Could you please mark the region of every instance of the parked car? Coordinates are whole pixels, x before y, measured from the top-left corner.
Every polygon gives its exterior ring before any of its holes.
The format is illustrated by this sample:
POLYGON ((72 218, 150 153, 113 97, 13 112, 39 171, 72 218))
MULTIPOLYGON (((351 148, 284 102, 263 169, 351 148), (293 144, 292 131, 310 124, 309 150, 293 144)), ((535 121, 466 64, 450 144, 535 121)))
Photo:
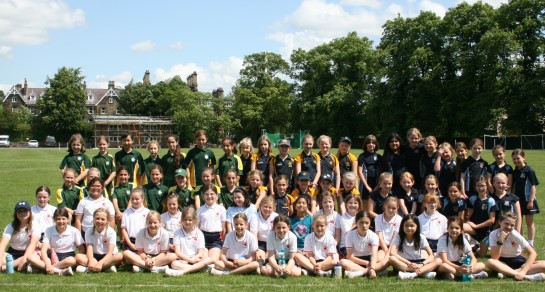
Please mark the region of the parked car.
POLYGON ((28 147, 31 148, 38 148, 39 146, 39 144, 37 140, 29 140, 28 143, 28 147))
POLYGON ((9 135, 0 135, 0 146, 5 147, 9 147, 10 145, 10 139, 9 135))
POLYGON ((55 147, 57 143, 55 137, 53 136, 47 136, 45 140, 44 146, 47 147, 55 147))

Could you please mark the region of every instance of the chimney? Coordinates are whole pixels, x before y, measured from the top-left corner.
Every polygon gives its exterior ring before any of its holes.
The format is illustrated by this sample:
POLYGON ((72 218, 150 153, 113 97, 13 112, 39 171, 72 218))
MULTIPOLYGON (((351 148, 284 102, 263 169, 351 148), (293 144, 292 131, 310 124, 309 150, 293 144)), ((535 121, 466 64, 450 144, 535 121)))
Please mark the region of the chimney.
POLYGON ((221 87, 217 88, 218 89, 212 91, 212 95, 217 98, 222 98, 223 100, 224 96, 224 91, 222 87, 221 87))
POLYGON ((151 84, 150 79, 150 72, 151 71, 147 70, 146 71, 143 78, 143 84, 145 85, 149 85, 151 84))
POLYGON ((28 93, 28 84, 26 79, 25 77, 24 84, 24 90, 22 95, 24 96, 25 95, 28 93))
POLYGON ((84 81, 82 87, 83 91, 86 92, 86 81, 84 81))
POLYGON ((197 73, 194 71, 192 74, 187 77, 187 83, 191 90, 195 92, 198 91, 197 73))
POLYGON ((114 89, 115 85, 115 82, 113 81, 109 81, 108 84, 108 89, 114 89))

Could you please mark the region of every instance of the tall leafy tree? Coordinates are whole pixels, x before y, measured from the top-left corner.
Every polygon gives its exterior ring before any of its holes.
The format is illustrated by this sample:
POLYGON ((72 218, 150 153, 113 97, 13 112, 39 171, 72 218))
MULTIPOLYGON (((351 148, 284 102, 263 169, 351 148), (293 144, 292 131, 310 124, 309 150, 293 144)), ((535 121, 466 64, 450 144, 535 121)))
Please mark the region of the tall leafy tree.
POLYGON ((291 77, 296 81, 297 89, 296 97, 293 103, 293 112, 298 113, 294 117, 294 128, 313 130, 312 133, 328 134, 334 137, 345 135, 354 137, 369 130, 365 118, 367 106, 372 97, 373 88, 377 80, 378 59, 376 53, 372 48, 372 42, 364 37, 360 37, 353 31, 345 37, 337 39, 307 51, 299 49, 291 54, 292 70, 291 77))
POLYGON ((81 68, 76 68, 61 67, 57 72, 52 79, 48 77, 45 83, 48 87, 46 89, 43 97, 39 99, 37 106, 40 112, 36 119, 35 128, 43 135, 51 134, 57 137, 61 141, 67 141, 71 134, 76 132, 87 133, 91 128, 90 124, 87 120, 87 112, 85 107, 86 95, 83 89, 82 84, 84 78, 81 74, 81 68))
POLYGON ((269 132, 286 132, 291 129, 291 119, 292 111, 290 108, 290 104, 293 98, 293 85, 286 80, 290 69, 289 65, 280 55, 268 52, 263 52, 245 56, 243 64, 243 68, 240 72, 240 77, 236 84, 232 89, 233 101, 233 107, 230 111, 236 121, 234 125, 234 132, 237 137, 249 135, 255 138, 259 135, 261 129, 265 129, 269 132))

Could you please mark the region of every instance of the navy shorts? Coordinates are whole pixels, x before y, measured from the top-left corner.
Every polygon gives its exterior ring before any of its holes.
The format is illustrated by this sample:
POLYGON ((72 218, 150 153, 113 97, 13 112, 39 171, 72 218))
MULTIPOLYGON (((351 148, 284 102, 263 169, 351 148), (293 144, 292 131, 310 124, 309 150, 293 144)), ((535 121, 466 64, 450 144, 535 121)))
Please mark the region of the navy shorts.
MULTIPOLYGON (((136 249, 134 249, 134 250, 129 247, 124 241, 122 244, 122 248, 125 252, 125 250, 129 250, 133 252, 137 253, 136 249)), ((134 246, 135 242, 135 238, 131 237, 132 238, 129 238, 130 241, 134 246)))
POLYGON ((23 251, 12 249, 14 248, 9 247, 7 251, 7 253, 11 254, 13 258, 13 260, 16 260, 21 257, 24 256, 25 252, 23 249, 23 251))
POLYGON ((268 250, 266 248, 267 244, 266 241, 258 241, 258 249, 264 251, 268 250))
POLYGON ((437 248, 438 240, 428 239, 427 240, 430 247, 434 253, 437 252, 437 248))
MULTIPOLYGON (((75 252, 71 251, 73 252, 62 253, 58 252, 56 253, 59 261, 61 261, 69 257, 73 257, 75 256, 75 252)), ((51 252, 49 249, 48 254, 48 255, 51 259, 51 252)))
POLYGON ((535 198, 533 202, 534 208, 531 210, 527 209, 527 202, 525 197, 524 197, 518 202, 520 203, 521 213, 523 215, 532 215, 540 213, 539 207, 536 199, 535 198))
POLYGON ((426 259, 422 259, 410 260, 410 259, 408 260, 412 263, 419 264, 424 264, 425 260, 426 259))
POLYGON ((479 242, 483 241, 484 239, 488 237, 490 233, 490 229, 487 227, 488 228, 479 229, 475 230, 475 235, 472 235, 473 238, 479 242))
POLYGON ((526 258, 521 255, 514 257, 500 257, 499 260, 500 261, 505 264, 509 266, 511 268, 516 270, 517 269, 521 268, 526 262, 526 258))
POLYGON ((223 244, 221 239, 221 235, 220 232, 208 232, 202 231, 205 239, 205 245, 206 249, 217 248, 221 249, 223 244))

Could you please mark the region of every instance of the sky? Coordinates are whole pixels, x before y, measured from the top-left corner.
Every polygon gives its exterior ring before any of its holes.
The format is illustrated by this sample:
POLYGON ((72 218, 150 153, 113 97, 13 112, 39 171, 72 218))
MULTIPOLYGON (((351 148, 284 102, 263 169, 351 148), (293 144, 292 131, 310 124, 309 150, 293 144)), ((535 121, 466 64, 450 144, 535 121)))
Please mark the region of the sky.
MULTIPOLYGON (((354 31, 378 44, 382 31, 382 25, 399 14, 403 17, 415 17, 422 11, 431 11, 442 17, 448 9, 458 5, 462 0, 276 0, 272 1, 244 0, 217 1, 209 0, 178 1, 104 0, 83 1, 69 0, 0 0, 0 90, 6 92, 14 85, 28 80, 29 87, 43 87, 48 76, 52 78, 59 68, 64 66, 80 68, 89 88, 107 88, 108 81, 112 80, 121 88, 132 80, 141 82, 146 70, 150 71, 152 84, 180 75, 184 81, 194 70, 198 75, 199 90, 209 92, 221 86, 228 94, 237 80, 245 56, 255 53, 270 52, 281 54, 287 62, 292 51, 299 48, 307 50, 354 31)), ((482 0, 497 8, 508 0, 482 0)), ((465 0, 472 4, 478 0, 465 0)))

